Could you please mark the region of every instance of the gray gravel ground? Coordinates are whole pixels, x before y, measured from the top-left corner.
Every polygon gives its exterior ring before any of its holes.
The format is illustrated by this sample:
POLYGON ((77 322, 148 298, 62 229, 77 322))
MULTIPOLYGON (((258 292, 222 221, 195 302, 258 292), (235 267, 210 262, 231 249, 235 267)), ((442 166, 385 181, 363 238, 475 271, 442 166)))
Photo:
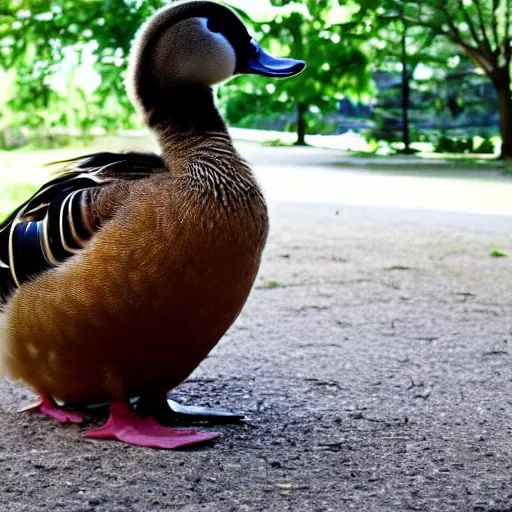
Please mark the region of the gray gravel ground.
POLYGON ((116 512, 170 510, 212 512, 234 511, 462 511, 503 512, 512 510, 512 258, 490 258, 494 246, 512 254, 512 218, 455 215, 401 210, 288 203, 271 203, 272 232, 257 285, 238 321, 199 369, 173 395, 182 402, 244 410, 250 417, 246 425, 216 427, 222 438, 214 445, 186 451, 160 451, 82 438, 83 427, 61 425, 47 418, 13 413, 31 397, 21 386, 0 380, 0 459, 3 476, 0 485, 0 510, 8 512, 46 510, 116 512))

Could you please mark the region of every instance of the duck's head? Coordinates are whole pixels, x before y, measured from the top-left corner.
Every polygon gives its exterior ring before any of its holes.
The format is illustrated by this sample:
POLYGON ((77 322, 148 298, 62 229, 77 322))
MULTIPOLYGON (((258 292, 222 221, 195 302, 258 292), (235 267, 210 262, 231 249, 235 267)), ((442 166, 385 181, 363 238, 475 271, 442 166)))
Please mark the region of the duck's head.
POLYGON ((158 102, 174 90, 197 86, 209 87, 238 74, 250 73, 279 78, 294 76, 302 71, 305 66, 304 62, 286 58, 276 58, 265 52, 249 34, 244 24, 232 10, 223 5, 210 1, 193 0, 175 3, 159 11, 149 19, 139 32, 132 51, 128 84, 131 98, 146 111, 152 110, 158 102))

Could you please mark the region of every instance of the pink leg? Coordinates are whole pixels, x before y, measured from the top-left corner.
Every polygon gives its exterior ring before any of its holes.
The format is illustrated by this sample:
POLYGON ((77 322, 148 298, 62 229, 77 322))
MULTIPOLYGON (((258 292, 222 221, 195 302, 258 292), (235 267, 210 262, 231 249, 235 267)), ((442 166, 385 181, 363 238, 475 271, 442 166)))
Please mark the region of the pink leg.
POLYGON ((125 402, 115 402, 111 405, 109 418, 105 426, 95 429, 89 430, 85 433, 85 437, 116 439, 133 445, 158 448, 171 449, 194 444, 218 438, 218 433, 200 432, 196 430, 184 430, 165 427, 157 423, 154 418, 138 416, 125 402))
POLYGON ((36 404, 20 410, 19 412, 37 412, 55 419, 60 422, 65 423, 81 423, 86 418, 83 414, 59 408, 50 395, 44 392, 40 392, 41 400, 36 404))

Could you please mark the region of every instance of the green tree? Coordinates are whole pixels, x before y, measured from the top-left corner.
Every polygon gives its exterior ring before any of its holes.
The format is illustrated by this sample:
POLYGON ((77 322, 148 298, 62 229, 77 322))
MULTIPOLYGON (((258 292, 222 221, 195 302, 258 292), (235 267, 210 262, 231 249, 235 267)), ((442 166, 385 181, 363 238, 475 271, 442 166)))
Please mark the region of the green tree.
POLYGON ((500 129, 502 141, 502 158, 512 158, 512 81, 511 77, 512 47, 512 2, 508 0, 431 0, 427 2, 419 0, 383 0, 376 6, 374 0, 360 0, 362 11, 358 14, 365 19, 364 28, 371 18, 385 24, 391 18, 402 18, 409 28, 421 28, 427 33, 433 34, 436 39, 441 38, 450 41, 462 49, 471 59, 491 80, 497 92, 500 108, 500 129))
POLYGON ((109 129, 130 125, 133 111, 124 91, 124 77, 130 45, 136 31, 147 17, 157 8, 163 4, 163 0, 147 0, 143 2, 134 0, 13 0, 0 9, 0 68, 15 71, 15 91, 7 106, 14 115, 14 122, 26 126, 71 126, 86 129, 94 125, 101 125, 109 129), (91 53, 94 59, 94 67, 100 78, 99 85, 92 93, 84 88, 79 80, 73 80, 73 72, 80 64, 86 52, 91 53), (68 67, 63 74, 68 75, 67 90, 58 92, 54 86, 54 79, 64 64, 68 67))
POLYGON ((296 112, 297 145, 304 145, 308 127, 308 113, 311 107, 324 111, 335 107, 336 102, 345 96, 360 99, 372 91, 372 81, 368 59, 361 43, 357 40, 345 37, 345 24, 350 18, 350 7, 342 7, 337 0, 303 0, 299 2, 287 0, 270 0, 275 8, 273 19, 262 22, 253 22, 253 27, 259 41, 271 51, 277 54, 286 54, 305 61, 307 65, 306 70, 300 75, 292 80, 284 80, 268 86, 268 82, 251 77, 237 80, 231 88, 231 95, 243 94, 249 102, 251 95, 266 96, 272 109, 289 110, 293 108, 296 112))
MULTIPOLYGON (((366 34, 369 39, 371 50, 370 56, 375 70, 394 72, 401 71, 401 96, 402 140, 405 153, 411 153, 410 145, 412 141, 411 134, 409 116, 411 88, 415 83, 413 79, 415 73, 420 65, 427 65, 431 71, 449 68, 456 49, 453 45, 440 40, 432 30, 410 25, 406 19, 403 11, 389 10, 383 12, 379 10, 379 14, 372 12, 370 16, 364 16, 357 20, 357 16, 361 16, 361 12, 357 13, 353 27, 359 35, 366 34)), ((378 106, 374 112, 379 112, 378 106)))

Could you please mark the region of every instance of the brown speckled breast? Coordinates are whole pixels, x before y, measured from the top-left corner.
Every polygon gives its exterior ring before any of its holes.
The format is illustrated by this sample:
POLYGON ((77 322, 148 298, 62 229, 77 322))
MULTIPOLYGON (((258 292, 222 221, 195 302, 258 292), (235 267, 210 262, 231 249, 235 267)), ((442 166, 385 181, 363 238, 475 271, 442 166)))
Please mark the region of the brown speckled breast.
POLYGON ((122 208, 101 230, 84 251, 55 270, 45 273, 22 287, 11 300, 6 310, 6 340, 5 363, 11 375, 68 402, 95 402, 120 399, 145 393, 170 389, 185 379, 208 354, 239 314, 248 296, 257 273, 267 234, 267 213, 263 199, 254 199, 249 211, 242 205, 229 212, 213 200, 205 202, 204 196, 195 198, 186 186, 160 176, 135 185, 129 207, 122 208))

